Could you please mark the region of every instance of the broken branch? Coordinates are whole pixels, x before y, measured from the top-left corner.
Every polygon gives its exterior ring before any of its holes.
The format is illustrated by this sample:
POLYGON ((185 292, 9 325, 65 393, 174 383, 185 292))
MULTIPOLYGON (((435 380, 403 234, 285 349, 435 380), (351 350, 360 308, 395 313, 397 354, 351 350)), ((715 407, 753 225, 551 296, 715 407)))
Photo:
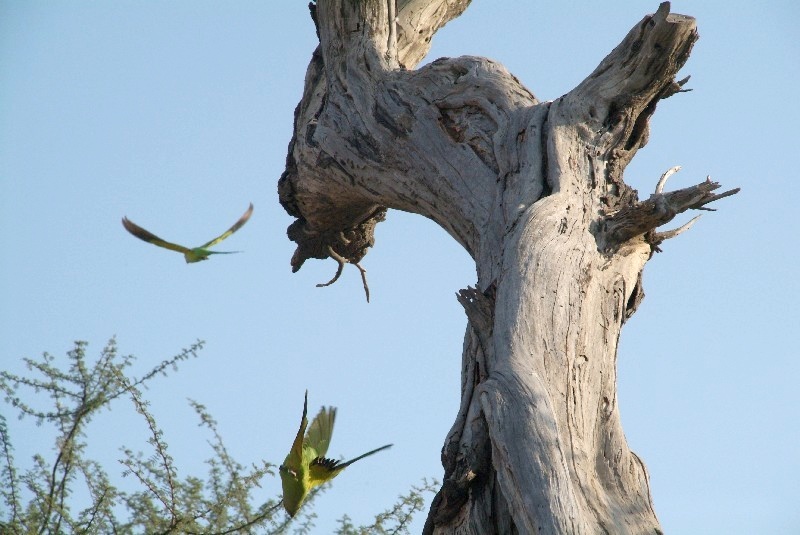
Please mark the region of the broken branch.
MULTIPOLYGON (((663 189, 668 178, 681 168, 677 166, 668 170, 661 177, 652 196, 646 200, 623 208, 600 223, 600 231, 598 235, 598 245, 603 252, 612 252, 618 249, 622 244, 635 237, 653 231, 658 227, 670 221, 678 214, 690 209, 710 210, 705 205, 715 201, 738 193, 741 189, 737 188, 718 194, 711 193, 720 187, 719 183, 711 181, 709 177, 700 184, 663 194, 663 189)), ((697 218, 677 229, 660 233, 653 233, 647 240, 657 251, 657 245, 666 239, 674 237, 687 230, 693 225, 697 218)))

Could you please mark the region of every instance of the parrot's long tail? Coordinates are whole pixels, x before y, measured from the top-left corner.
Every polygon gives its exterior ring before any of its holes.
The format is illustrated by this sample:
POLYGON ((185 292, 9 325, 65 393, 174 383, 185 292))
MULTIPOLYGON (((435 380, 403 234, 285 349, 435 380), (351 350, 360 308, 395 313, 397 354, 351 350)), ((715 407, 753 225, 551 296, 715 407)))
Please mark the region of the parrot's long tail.
POLYGON ((389 448, 393 446, 393 444, 389 444, 370 451, 359 456, 346 462, 340 464, 336 467, 342 469, 364 458, 381 451, 389 448))

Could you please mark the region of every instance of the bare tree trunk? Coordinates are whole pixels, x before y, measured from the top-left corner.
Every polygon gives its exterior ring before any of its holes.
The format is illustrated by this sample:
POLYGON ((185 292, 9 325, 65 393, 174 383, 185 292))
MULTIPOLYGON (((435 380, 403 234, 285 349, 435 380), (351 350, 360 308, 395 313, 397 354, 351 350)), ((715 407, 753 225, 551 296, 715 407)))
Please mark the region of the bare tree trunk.
POLYGON ((641 271, 661 241, 675 234, 654 231, 679 213, 734 193, 712 194, 718 184, 709 182, 664 194, 662 180, 655 194, 643 202, 623 180, 623 170, 648 137, 648 123, 658 101, 679 92, 685 80, 674 81, 698 36, 693 18, 669 13, 668 2, 642 20, 580 85, 556 101, 541 103, 501 65, 480 57, 444 58, 418 70, 411 70, 427 52, 431 35, 466 9, 469 0, 320 0, 311 8, 321 41, 308 68, 304 95, 296 111, 294 134, 279 189, 281 204, 297 219, 287 231, 298 248, 291 262, 295 272, 308 257, 358 264, 374 241, 374 228, 389 207, 416 213, 436 221, 471 254, 477 265, 477 286, 458 293, 469 319, 463 354, 461 407, 441 453, 446 479, 432 506, 425 529, 429 533, 659 533, 643 462, 627 447, 617 409, 615 356, 621 327, 642 300, 641 271))

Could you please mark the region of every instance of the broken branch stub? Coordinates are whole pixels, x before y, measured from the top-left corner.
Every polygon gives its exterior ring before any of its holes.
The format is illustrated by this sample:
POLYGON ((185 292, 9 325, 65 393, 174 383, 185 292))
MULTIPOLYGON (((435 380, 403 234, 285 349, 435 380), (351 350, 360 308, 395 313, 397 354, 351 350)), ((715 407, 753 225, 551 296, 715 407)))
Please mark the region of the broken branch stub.
POLYGON ((664 173, 656 186, 654 194, 644 201, 634 203, 621 209, 603 220, 598 224, 599 230, 596 236, 599 250, 608 253, 616 251, 624 244, 633 238, 644 235, 647 242, 657 251, 659 244, 684 232, 694 224, 699 216, 694 218, 679 228, 663 232, 654 232, 656 228, 670 221, 677 215, 690 209, 703 210, 713 210, 704 206, 714 201, 739 193, 740 187, 718 194, 711 193, 720 187, 719 183, 707 180, 697 185, 665 193, 663 191, 667 179, 681 168, 677 165, 664 173))

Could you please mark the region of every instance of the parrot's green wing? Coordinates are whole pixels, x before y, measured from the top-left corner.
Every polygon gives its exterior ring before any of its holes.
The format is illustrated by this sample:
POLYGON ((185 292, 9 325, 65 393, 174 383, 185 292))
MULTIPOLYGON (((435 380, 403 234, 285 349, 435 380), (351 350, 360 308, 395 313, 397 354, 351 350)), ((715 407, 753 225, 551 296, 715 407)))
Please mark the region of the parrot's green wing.
POLYGON ((285 465, 292 466, 295 462, 298 465, 302 463, 303 451, 303 441, 308 423, 307 416, 307 392, 306 390, 303 410, 300 427, 290 451, 284 462, 285 465))
POLYGON ((122 223, 126 230, 134 236, 142 240, 160 247, 179 252, 184 254, 191 253, 190 249, 186 247, 166 241, 135 224, 124 216, 122 223))
POLYGON ((308 461, 303 459, 303 440, 305 435, 307 424, 307 390, 306 393, 300 427, 293 444, 283 463, 279 467, 279 471, 283 492, 282 502, 288 514, 294 516, 302 504, 310 488, 310 483, 308 479, 308 461))
POLYGON ((249 219, 252 214, 254 208, 252 203, 250 203, 248 210, 244 213, 236 223, 221 235, 206 243, 199 247, 201 249, 205 249, 219 243, 241 228, 249 219))
POLYGON ((336 415, 336 407, 330 407, 327 408, 323 407, 314 419, 308 428, 305 439, 306 445, 312 448, 318 457, 324 457, 326 454, 331 441, 336 415))
POLYGON ((370 451, 346 462, 342 462, 328 458, 320 457, 313 460, 309 468, 309 473, 312 486, 318 485, 330 480, 337 475, 348 466, 366 457, 389 448, 394 444, 388 444, 370 451))

